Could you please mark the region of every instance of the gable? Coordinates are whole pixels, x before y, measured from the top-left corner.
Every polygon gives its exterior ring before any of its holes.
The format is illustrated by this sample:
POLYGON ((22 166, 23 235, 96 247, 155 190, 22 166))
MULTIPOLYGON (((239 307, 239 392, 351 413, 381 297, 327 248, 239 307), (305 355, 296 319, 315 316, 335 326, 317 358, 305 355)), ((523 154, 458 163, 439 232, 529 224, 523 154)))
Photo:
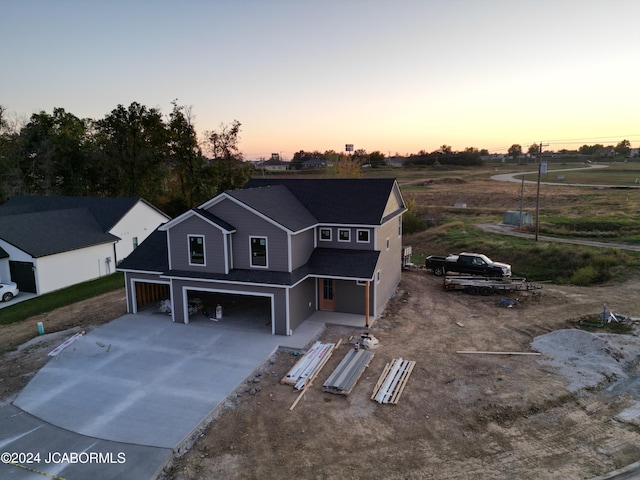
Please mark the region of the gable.
MULTIPOLYGON (((394 178, 371 179, 253 179, 245 185, 244 189, 255 189, 260 187, 277 186, 285 186, 299 202, 311 213, 318 223, 329 224, 370 225, 380 225, 384 217, 390 195, 397 186, 394 178)), ((403 205, 400 197, 396 200, 403 205)))

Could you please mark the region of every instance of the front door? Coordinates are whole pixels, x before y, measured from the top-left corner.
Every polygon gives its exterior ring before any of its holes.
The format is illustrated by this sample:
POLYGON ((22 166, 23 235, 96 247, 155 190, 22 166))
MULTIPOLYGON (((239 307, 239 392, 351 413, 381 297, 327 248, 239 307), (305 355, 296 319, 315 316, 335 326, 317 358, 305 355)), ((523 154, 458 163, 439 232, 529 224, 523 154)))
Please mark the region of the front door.
POLYGON ((335 280, 331 279, 320 279, 319 283, 320 295, 320 302, 319 309, 327 311, 335 311, 336 307, 335 290, 335 280))

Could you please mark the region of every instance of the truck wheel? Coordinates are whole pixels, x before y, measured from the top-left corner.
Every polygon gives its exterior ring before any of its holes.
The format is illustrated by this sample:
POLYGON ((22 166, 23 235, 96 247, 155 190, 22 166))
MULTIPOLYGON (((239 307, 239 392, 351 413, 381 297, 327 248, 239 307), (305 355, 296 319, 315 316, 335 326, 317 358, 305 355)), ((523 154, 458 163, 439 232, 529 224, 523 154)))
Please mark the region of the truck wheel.
POLYGON ((478 287, 476 286, 469 286, 467 292, 472 295, 477 295, 479 292, 480 291, 478 287))
POLYGON ((492 291, 493 291, 491 287, 486 286, 480 288, 480 294, 484 296, 488 296, 491 295, 492 291))
POLYGON ((446 272, 444 266, 440 265, 436 265, 433 269, 433 271, 434 275, 439 276, 443 276, 446 272))

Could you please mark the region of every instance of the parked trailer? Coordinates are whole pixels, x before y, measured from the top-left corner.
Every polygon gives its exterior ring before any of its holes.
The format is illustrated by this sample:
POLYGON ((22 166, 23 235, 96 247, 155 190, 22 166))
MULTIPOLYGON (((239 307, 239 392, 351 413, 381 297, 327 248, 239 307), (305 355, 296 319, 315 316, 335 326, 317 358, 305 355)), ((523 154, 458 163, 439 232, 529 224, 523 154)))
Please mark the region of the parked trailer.
POLYGON ((525 278, 516 278, 512 277, 508 278, 454 275, 444 277, 444 286, 445 290, 458 290, 465 291, 473 295, 490 295, 493 293, 501 291, 528 291, 543 288, 530 282, 527 282, 525 278))

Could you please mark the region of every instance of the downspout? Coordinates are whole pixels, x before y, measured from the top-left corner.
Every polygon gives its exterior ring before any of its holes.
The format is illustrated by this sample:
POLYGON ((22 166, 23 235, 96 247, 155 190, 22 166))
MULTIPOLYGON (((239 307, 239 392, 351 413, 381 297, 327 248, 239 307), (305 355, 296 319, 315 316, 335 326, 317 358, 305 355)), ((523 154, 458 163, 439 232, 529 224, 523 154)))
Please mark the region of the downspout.
POLYGON ((368 280, 366 281, 365 290, 365 325, 368 329, 369 325, 369 296, 370 281, 368 280))

